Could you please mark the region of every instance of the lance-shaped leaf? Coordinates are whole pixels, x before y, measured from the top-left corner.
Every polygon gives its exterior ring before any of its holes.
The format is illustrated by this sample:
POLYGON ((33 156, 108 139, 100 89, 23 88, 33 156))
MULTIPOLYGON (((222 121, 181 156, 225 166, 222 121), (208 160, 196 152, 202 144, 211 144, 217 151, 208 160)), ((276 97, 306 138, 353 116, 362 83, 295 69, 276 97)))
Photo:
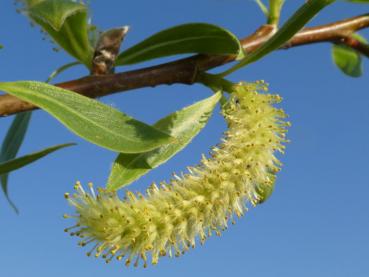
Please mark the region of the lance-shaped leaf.
POLYGON ((152 169, 167 161, 191 142, 191 141, 202 129, 206 124, 214 108, 221 97, 221 93, 219 92, 214 95, 206 99, 171 114, 157 122, 154 127, 177 138, 177 142, 172 144, 163 146, 159 148, 149 152, 138 154, 119 154, 114 163, 108 182, 107 188, 111 190, 116 190, 132 182, 148 172, 152 169))
POLYGON ((49 76, 46 81, 46 83, 49 83, 56 77, 60 74, 69 69, 73 67, 82 64, 79 62, 70 62, 72 63, 68 63, 62 66, 61 66, 52 72, 49 76))
POLYGON ((269 15, 269 10, 266 5, 261 1, 263 0, 254 0, 257 5, 258 5, 260 9, 267 18, 269 15))
POLYGON ((20 2, 24 4, 25 6, 30 7, 41 2, 45 1, 47 0, 17 0, 17 2, 20 2))
POLYGON ((242 55, 242 48, 239 41, 235 35, 225 29, 214 25, 203 23, 191 23, 170 28, 162 31, 150 37, 138 44, 121 53, 116 60, 116 65, 122 65, 133 64, 158 58, 180 54, 193 53, 229 55, 242 55))
POLYGON ((337 0, 310 0, 303 5, 287 20, 274 36, 269 39, 268 41, 255 51, 250 54, 245 56, 240 62, 226 71, 219 75, 223 77, 228 75, 239 69, 260 59, 280 47, 284 44, 290 39, 300 30, 317 14, 324 8, 337 0))
POLYGON ((369 4, 369 0, 345 0, 348 2, 356 3, 363 4, 369 4))
MULTIPOLYGON (((17 114, 14 119, 10 127, 4 140, 1 148, 0 157, 0 163, 2 163, 12 159, 16 156, 22 143, 26 133, 32 113, 30 112, 24 112, 26 113, 17 114)), ((0 180, 3 191, 7 197, 8 201, 15 211, 17 211, 16 207, 10 199, 8 195, 8 173, 4 173, 6 174, 0 175, 0 180)))
MULTIPOLYGON (((17 158, 8 160, 4 162, 0 162, 0 175, 4 176, 4 175, 21 168, 36 161, 37 160, 51 153, 60 149, 74 145, 76 145, 73 143, 69 143, 67 144, 62 144, 58 145, 30 154, 17 158)), ((8 192, 7 188, 4 192, 4 193, 6 197, 9 201, 16 212, 18 213, 18 211, 15 205, 11 202, 8 193, 8 192)))
POLYGON ((5 162, 0 163, 0 174, 3 174, 11 172, 23 167, 47 155, 57 150, 67 147, 72 146, 77 144, 74 143, 69 143, 65 144, 62 144, 47 148, 43 150, 17 158, 9 160, 5 162))
POLYGON ((10 82, 0 83, 0 89, 23 100, 31 103, 43 109, 52 115, 62 123, 74 133, 91 142, 100 146, 117 152, 130 153, 137 153, 149 151, 171 142, 175 140, 167 134, 133 118, 113 108, 98 101, 86 97, 73 92, 44 83, 32 81, 20 81, 16 82, 10 82))
MULTIPOLYGON (((332 45, 332 57, 334 62, 339 69, 345 74, 352 77, 360 77, 363 71, 362 64, 362 58, 361 54, 357 51, 351 48, 344 45, 332 45)), ((356 39, 363 43, 367 43, 365 38, 357 34, 351 35, 356 39)))
POLYGON ((27 15, 36 23, 41 26, 43 30, 51 36, 56 43, 71 55, 80 61, 88 67, 90 67, 93 53, 93 49, 90 44, 88 34, 88 13, 86 5, 69 0, 45 0, 28 7, 26 10, 27 15))

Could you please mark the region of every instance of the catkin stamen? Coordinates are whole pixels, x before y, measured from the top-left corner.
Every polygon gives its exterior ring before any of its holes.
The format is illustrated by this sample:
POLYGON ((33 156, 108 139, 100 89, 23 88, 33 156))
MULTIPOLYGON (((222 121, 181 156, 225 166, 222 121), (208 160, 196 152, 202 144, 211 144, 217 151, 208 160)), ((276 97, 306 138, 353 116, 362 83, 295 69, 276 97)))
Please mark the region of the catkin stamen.
POLYGON ((146 195, 128 191, 124 199, 120 199, 115 192, 110 192, 100 188, 95 192, 91 183, 86 192, 78 182, 75 187, 76 194, 64 194, 67 201, 75 208, 77 216, 72 216, 78 223, 67 230, 74 230, 70 234, 84 237, 81 246, 94 242, 95 246, 89 251, 87 255, 102 256, 108 264, 114 257, 120 261, 126 256, 125 265, 130 265, 132 261, 136 267, 142 259, 144 268, 151 256, 151 264, 157 264, 160 256, 179 256, 188 251, 190 247, 194 248, 197 241, 203 244, 213 233, 219 237, 222 231, 228 228, 228 221, 235 225, 235 217, 242 217, 249 207, 264 202, 273 190, 276 172, 280 170, 281 164, 275 156, 275 152, 283 153, 286 129, 290 125, 284 121, 285 115, 282 110, 276 108, 272 105, 281 101, 279 96, 258 93, 257 90, 266 90, 266 85, 262 82, 255 84, 239 84, 231 95, 229 102, 224 106, 223 114, 229 126, 220 145, 213 148, 209 159, 203 155, 199 165, 188 168, 188 174, 174 174, 170 183, 162 182, 159 186, 152 184, 146 191, 146 195))

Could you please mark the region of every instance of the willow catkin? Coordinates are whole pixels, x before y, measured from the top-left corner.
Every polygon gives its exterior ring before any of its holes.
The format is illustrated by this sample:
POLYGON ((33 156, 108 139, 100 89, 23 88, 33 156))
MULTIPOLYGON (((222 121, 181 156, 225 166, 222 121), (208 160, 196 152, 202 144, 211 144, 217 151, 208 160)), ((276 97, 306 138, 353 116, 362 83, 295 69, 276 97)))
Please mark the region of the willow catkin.
POLYGON ((280 163, 274 154, 276 151, 283 152, 287 122, 283 121, 285 115, 283 111, 274 107, 273 104, 280 102, 281 98, 276 95, 258 93, 259 88, 266 88, 263 84, 250 84, 240 83, 236 87, 223 111, 223 114, 229 126, 220 145, 212 149, 211 158, 203 156, 199 165, 188 168, 189 173, 174 177, 169 183, 163 182, 158 186, 154 184, 148 188, 145 196, 128 191, 124 200, 119 199, 116 193, 99 188, 97 196, 91 184, 86 192, 78 182, 75 188, 76 192, 72 195, 66 194, 66 198, 76 211, 76 216, 65 216, 75 218, 78 224, 65 230, 81 238, 80 246, 90 245, 92 249, 86 254, 101 256, 109 263, 115 256, 119 261, 125 256, 127 266, 133 261, 136 267, 141 259, 145 268, 149 259, 156 265, 160 256, 173 255, 179 256, 195 245, 197 241, 203 242, 213 233, 219 235, 222 230, 226 229, 229 221, 234 221, 234 215, 241 217, 247 210, 247 203, 255 205, 263 201, 273 187, 276 173, 280 168, 280 163))

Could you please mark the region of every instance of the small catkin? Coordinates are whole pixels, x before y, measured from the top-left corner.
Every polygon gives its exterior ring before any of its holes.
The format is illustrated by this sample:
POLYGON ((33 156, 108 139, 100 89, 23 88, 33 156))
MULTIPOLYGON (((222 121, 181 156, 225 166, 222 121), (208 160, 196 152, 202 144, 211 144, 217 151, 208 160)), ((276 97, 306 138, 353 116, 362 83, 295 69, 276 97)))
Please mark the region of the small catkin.
POLYGON ((256 92, 267 89, 263 82, 253 84, 241 83, 235 86, 235 90, 231 95, 229 101, 222 110, 229 128, 225 133, 222 143, 212 149, 210 158, 203 157, 198 166, 188 168, 189 173, 174 177, 169 183, 163 182, 158 187, 155 183, 147 189, 146 195, 136 194, 128 191, 123 201, 115 193, 100 189, 96 195, 91 183, 87 192, 78 182, 75 187, 76 193, 65 195, 69 202, 76 209, 76 215, 64 215, 74 218, 78 223, 65 231, 82 239, 78 244, 82 246, 89 245, 93 248, 86 255, 102 256, 108 264, 114 257, 118 260, 125 258, 125 264, 129 265, 132 261, 136 267, 141 259, 145 268, 149 259, 156 265, 160 256, 179 256, 195 245, 198 240, 201 244, 213 233, 220 235, 221 231, 225 230, 229 221, 234 222, 234 215, 240 218, 247 210, 247 202, 254 206, 264 201, 274 186, 275 176, 281 165, 274 153, 284 151, 286 127, 290 124, 284 121, 285 113, 272 105, 281 101, 279 96, 256 92))

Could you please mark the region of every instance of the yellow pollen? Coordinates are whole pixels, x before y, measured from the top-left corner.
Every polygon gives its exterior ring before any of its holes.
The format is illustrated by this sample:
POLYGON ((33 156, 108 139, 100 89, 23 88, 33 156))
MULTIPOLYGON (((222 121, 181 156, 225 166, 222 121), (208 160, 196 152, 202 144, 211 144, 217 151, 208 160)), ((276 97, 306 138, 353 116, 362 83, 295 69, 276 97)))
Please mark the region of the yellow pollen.
MULTIPOLYGON (((135 258, 134 266, 138 266, 140 258, 143 262, 143 266, 147 267, 146 254, 150 257, 153 265, 158 263, 159 257, 168 256, 179 256, 186 252, 190 247, 194 248, 197 240, 202 244, 214 233, 219 237, 230 223, 235 224, 234 217, 242 217, 249 207, 263 203, 273 190, 276 174, 280 169, 281 165, 274 152, 282 152, 284 148, 286 128, 290 125, 284 121, 285 115, 280 109, 275 108, 274 104, 280 101, 280 97, 256 92, 267 88, 263 81, 256 84, 241 83, 235 86, 228 102, 223 108, 223 114, 229 126, 220 145, 213 148, 209 158, 203 155, 198 165, 189 167, 187 174, 173 174, 173 179, 169 182, 162 182, 158 185, 152 184, 146 191, 146 196, 128 191, 124 199, 120 199, 116 193, 97 187, 96 196, 92 183, 88 184, 89 190, 85 191, 79 182, 75 186, 76 192, 72 196, 67 192, 64 196, 75 210, 76 216, 63 215, 67 218, 72 218, 77 221, 77 230, 69 234, 85 237, 80 243, 81 247, 93 241, 97 244, 87 255, 101 256, 109 263, 117 253, 116 260, 120 261, 127 256, 125 263, 128 267, 135 258)), ((69 233, 70 228, 64 230, 69 233)))

